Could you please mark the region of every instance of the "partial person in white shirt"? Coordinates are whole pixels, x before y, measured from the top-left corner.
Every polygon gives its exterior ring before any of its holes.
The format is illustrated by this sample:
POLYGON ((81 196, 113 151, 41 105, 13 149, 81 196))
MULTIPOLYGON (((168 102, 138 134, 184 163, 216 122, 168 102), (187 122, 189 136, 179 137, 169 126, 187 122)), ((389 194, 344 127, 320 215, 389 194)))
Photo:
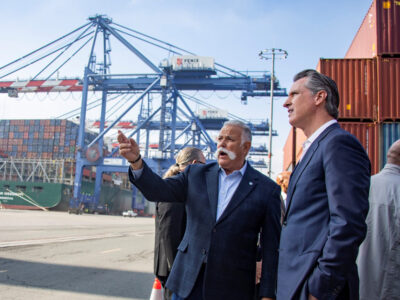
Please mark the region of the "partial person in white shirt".
POLYGON ((383 169, 377 174, 371 177, 371 184, 369 198, 369 211, 366 221, 368 228, 366 237, 360 248, 357 262, 360 280, 360 300, 381 300, 379 299, 391 300, 400 299, 400 188, 400 138, 389 149, 387 155, 387 162, 383 169))

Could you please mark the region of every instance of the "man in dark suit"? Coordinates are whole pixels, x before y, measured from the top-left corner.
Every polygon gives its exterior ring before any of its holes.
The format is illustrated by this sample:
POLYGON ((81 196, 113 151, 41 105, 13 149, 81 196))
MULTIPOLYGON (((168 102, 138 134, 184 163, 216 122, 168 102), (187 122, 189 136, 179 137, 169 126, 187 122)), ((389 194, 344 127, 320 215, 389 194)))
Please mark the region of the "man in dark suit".
POLYGON ((287 210, 282 226, 279 254, 277 300, 299 299, 303 300, 310 299, 359 299, 359 280, 355 262, 359 246, 366 234, 365 220, 368 210, 368 197, 370 181, 370 162, 363 148, 355 137, 340 128, 337 123, 339 98, 337 87, 332 79, 313 70, 306 70, 297 74, 284 105, 288 110, 290 124, 303 130, 307 138, 303 146, 302 157, 292 173, 287 194, 287 210))
POLYGON ((140 158, 139 148, 133 139, 128 139, 119 132, 120 152, 130 163, 130 180, 144 195, 149 201, 180 202, 185 203, 187 216, 187 227, 166 285, 171 290, 181 298, 193 300, 208 300, 235 299, 239 300, 254 299, 257 244, 260 228, 263 257, 262 275, 259 295, 265 299, 275 299, 278 250, 280 227, 280 187, 274 182, 251 167, 245 159, 251 146, 251 131, 243 122, 227 121, 221 130, 218 137, 217 163, 188 166, 183 173, 173 177, 162 179, 151 171, 149 167, 140 158))

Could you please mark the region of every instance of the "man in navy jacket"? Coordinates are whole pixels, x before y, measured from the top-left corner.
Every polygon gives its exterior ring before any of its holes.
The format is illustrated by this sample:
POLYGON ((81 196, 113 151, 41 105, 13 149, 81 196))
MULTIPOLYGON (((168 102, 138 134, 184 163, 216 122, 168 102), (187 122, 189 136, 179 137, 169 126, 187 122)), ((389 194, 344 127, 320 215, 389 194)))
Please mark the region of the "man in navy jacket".
POLYGON ((259 295, 265 299, 275 299, 278 250, 280 227, 280 187, 274 182, 251 167, 245 159, 251 146, 251 131, 243 122, 227 121, 219 133, 218 140, 217 163, 188 166, 183 173, 163 180, 151 171, 149 167, 140 158, 139 147, 133 139, 128 139, 120 132, 118 138, 120 145, 120 154, 130 162, 130 180, 144 195, 149 201, 180 202, 185 203, 187 218, 187 226, 169 277, 166 286, 181 298, 193 300, 213 300, 230 299, 245 300, 254 298, 257 243, 260 230, 263 255, 262 275, 259 295))
POLYGON ((303 300, 344 299, 359 299, 359 280, 355 262, 359 246, 366 234, 365 220, 368 210, 368 197, 370 182, 370 162, 363 148, 355 137, 340 128, 337 123, 339 98, 337 87, 332 79, 313 70, 305 70, 296 75, 288 97, 284 105, 288 110, 290 124, 303 130, 307 138, 300 161, 292 172, 287 193, 287 207, 282 226, 279 254, 277 300, 299 299, 303 300))

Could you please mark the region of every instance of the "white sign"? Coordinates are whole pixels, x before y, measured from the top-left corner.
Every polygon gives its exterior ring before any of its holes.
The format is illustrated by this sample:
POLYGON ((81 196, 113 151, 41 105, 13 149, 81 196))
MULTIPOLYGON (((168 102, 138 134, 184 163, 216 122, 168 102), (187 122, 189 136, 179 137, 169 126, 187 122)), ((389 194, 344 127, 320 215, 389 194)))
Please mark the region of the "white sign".
POLYGON ((105 166, 106 165, 118 165, 120 166, 124 165, 123 160, 124 159, 118 158, 104 158, 103 162, 105 166))

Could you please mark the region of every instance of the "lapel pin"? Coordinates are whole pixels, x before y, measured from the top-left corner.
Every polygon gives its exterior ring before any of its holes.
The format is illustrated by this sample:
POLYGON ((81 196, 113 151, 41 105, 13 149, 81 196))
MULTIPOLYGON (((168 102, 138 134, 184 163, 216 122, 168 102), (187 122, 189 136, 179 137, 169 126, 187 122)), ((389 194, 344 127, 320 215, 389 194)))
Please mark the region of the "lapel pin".
POLYGON ((251 182, 250 180, 249 185, 252 186, 253 184, 252 180, 251 182))

